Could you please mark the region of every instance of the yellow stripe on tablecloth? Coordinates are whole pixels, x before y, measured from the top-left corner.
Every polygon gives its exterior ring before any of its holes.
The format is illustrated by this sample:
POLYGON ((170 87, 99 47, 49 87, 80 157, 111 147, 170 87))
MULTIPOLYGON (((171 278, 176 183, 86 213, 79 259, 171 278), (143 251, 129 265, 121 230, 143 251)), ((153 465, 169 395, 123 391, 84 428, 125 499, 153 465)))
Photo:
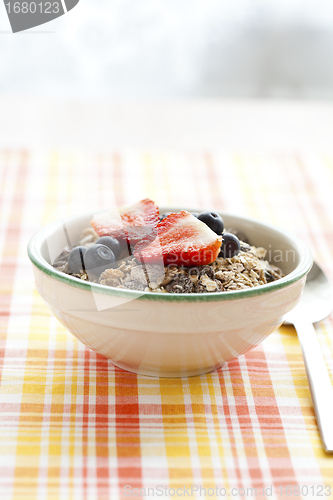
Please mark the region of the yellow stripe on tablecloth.
POLYGON ((170 487, 178 487, 183 484, 187 485, 193 483, 194 479, 192 467, 188 432, 183 432, 178 428, 178 424, 186 424, 185 407, 182 379, 165 379, 161 378, 159 381, 162 409, 162 414, 164 430, 164 439, 169 473, 170 487))
MULTIPOLYGON (((201 480, 200 482, 204 488, 210 488, 214 486, 214 468, 212 462, 212 456, 209 436, 206 424, 206 416, 202 384, 201 382, 204 377, 190 377, 183 383, 184 391, 189 394, 191 401, 187 415, 189 419, 188 424, 194 431, 196 444, 193 454, 197 456, 197 465, 200 464, 201 474, 201 480)), ((209 407, 207 412, 209 416, 211 412, 210 405, 206 404, 209 407)))

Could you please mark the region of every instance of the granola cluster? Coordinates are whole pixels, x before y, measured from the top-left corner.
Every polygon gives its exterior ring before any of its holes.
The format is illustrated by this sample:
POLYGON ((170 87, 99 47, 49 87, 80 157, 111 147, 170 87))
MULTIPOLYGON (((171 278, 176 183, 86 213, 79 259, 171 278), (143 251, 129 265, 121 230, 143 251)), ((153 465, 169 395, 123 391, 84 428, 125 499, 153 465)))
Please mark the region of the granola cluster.
MULTIPOLYGON (((247 289, 262 285, 278 279, 283 276, 281 269, 269 263, 265 258, 267 252, 264 248, 251 246, 246 240, 245 236, 232 229, 237 235, 242 237, 240 252, 232 258, 226 258, 218 257, 211 265, 189 267, 170 265, 166 267, 155 265, 142 265, 132 256, 124 256, 114 267, 107 269, 98 276, 83 270, 79 273, 71 275, 83 280, 98 283, 102 285, 124 289, 165 293, 208 293, 247 289)), ((68 265, 68 257, 73 247, 68 246, 58 256, 53 265, 59 271, 69 274, 68 265)), ((99 237, 92 228, 87 228, 82 233, 78 246, 91 246, 99 237)))

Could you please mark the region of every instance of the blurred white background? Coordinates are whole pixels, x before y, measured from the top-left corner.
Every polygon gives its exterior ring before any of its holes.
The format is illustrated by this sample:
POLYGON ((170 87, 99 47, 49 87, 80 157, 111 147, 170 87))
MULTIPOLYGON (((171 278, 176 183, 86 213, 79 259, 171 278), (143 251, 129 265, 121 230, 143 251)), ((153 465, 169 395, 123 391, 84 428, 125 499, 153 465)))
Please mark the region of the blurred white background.
POLYGON ((333 0, 80 0, 79 4, 67 15, 35 29, 12 35, 4 6, 0 4, 0 94, 18 94, 40 97, 90 98, 203 97, 321 99, 333 99, 333 0))

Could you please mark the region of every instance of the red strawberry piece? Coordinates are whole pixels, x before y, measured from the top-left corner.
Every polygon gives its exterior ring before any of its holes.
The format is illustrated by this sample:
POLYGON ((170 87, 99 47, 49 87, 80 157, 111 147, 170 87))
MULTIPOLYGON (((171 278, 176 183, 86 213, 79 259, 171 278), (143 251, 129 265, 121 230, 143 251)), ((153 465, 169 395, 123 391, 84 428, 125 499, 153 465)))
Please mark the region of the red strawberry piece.
POLYGON ((159 221, 159 210, 153 201, 147 198, 135 204, 121 208, 117 211, 113 211, 96 214, 92 219, 91 224, 98 235, 101 236, 109 235, 120 240, 127 240, 133 244, 145 238, 152 233, 156 236, 156 227, 159 221))
POLYGON ((188 212, 183 210, 178 213, 171 214, 162 220, 157 227, 157 237, 152 241, 148 239, 140 242, 135 246, 134 255, 137 259, 146 263, 150 263, 159 262, 162 254, 165 265, 172 264, 190 266, 206 265, 215 261, 219 253, 222 241, 222 237, 213 232, 207 225, 199 220, 188 212))

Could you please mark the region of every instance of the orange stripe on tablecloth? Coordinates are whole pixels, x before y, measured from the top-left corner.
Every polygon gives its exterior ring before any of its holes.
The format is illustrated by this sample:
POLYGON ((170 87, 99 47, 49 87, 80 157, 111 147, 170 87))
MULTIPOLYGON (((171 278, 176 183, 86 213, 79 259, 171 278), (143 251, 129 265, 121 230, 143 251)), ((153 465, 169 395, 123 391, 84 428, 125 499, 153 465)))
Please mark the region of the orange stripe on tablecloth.
MULTIPOLYGON (((12 294, 15 278, 19 245, 18 245, 21 229, 19 224, 22 218, 24 203, 24 191, 28 169, 27 165, 28 161, 28 154, 24 151, 20 152, 19 165, 16 175, 14 189, 14 193, 11 202, 11 209, 8 224, 4 238, 3 257, 0 267, 1 285, 0 289, 2 306, 1 311, 3 318, 0 323, 0 382, 1 384, 2 371, 5 355, 7 331, 10 315, 10 307, 12 298, 12 294), (10 258, 6 257, 6 252, 10 253, 10 258), (4 290, 5 294, 2 293, 4 290)), ((6 156, 5 169, 9 168, 10 152, 6 156)))
POLYGON ((116 367, 115 370, 115 410, 116 432, 116 440, 118 463, 118 472, 120 495, 123 495, 125 485, 129 485, 133 488, 142 488, 142 482, 141 446, 140 431, 139 402, 137 374, 127 372, 116 367))
POLYGON ((109 364, 107 359, 97 353, 96 360, 96 408, 95 412, 96 424, 96 467, 97 489, 101 498, 106 493, 108 499, 109 493, 109 473, 108 460, 109 456, 108 449, 108 427, 109 421, 108 382, 108 376, 109 364))
MULTIPOLYGON (((120 369, 115 366, 115 411, 116 433, 116 441, 118 464, 118 479, 120 495, 121 497, 124 491, 124 486, 128 484, 133 488, 140 488, 142 484, 141 445, 140 432, 139 403, 138 381, 137 375, 120 369)), ((113 190, 118 207, 123 205, 125 200, 124 193, 126 180, 124 178, 121 155, 117 153, 112 155, 113 179, 113 190)))
MULTIPOLYGON (((251 389, 258 421, 260 425, 267 458, 270 465, 270 468, 273 484, 276 488, 281 485, 297 485, 297 480, 290 455, 278 404, 275 395, 272 381, 265 352, 260 347, 252 351, 248 352, 245 356, 248 369, 248 373, 251 384, 251 389), (269 433, 263 430, 268 426, 274 425, 274 433, 279 433, 278 439, 269 433), (279 459, 279 468, 275 468, 276 459, 279 459), (261 372, 258 376, 255 371, 256 367, 261 372)), ((259 465, 255 464, 256 468, 259 465)))

